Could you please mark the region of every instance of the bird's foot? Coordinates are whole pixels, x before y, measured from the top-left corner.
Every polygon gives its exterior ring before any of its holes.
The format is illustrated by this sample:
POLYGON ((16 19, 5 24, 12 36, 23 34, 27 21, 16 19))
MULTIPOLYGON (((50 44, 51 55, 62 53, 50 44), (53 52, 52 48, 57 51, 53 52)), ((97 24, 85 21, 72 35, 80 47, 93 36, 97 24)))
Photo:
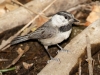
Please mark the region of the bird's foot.
POLYGON ((62 52, 67 52, 68 54, 68 50, 66 50, 59 45, 57 43, 57 45, 60 50, 57 51, 57 53, 62 52))
POLYGON ((60 59, 58 58, 51 58, 51 60, 48 60, 47 63, 50 63, 52 61, 56 61, 60 63, 61 63, 60 59))
POLYGON ((57 51, 57 53, 62 52, 67 52, 68 54, 69 51, 62 48, 62 49, 57 51))

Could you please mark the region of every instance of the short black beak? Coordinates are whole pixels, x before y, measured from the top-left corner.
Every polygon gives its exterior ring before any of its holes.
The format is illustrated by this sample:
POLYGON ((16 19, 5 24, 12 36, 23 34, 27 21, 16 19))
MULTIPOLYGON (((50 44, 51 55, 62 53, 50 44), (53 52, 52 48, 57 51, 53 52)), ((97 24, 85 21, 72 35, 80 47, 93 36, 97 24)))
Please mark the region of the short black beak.
POLYGON ((74 22, 78 22, 80 21, 74 18, 74 22))

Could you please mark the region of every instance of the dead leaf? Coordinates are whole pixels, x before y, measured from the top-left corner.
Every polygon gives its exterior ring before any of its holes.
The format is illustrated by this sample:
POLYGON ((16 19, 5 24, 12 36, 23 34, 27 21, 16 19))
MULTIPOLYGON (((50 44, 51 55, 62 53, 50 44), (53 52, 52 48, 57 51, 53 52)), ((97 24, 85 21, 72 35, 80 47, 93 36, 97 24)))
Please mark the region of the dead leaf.
POLYGON ((17 9, 19 6, 15 4, 6 4, 5 6, 7 10, 11 11, 17 9))
POLYGON ((10 0, 0 0, 0 5, 3 3, 8 3, 12 1, 10 0))
POLYGON ((17 51, 18 54, 21 55, 24 53, 24 49, 23 51, 20 47, 17 51))
POLYGON ((23 65, 25 69, 28 69, 33 66, 33 63, 29 64, 25 62, 23 62, 23 65))
POLYGON ((6 12, 6 10, 1 8, 0 9, 0 17, 2 17, 6 12))
POLYGON ((11 0, 0 0, 0 17, 1 17, 6 13, 8 12, 6 8, 6 4, 12 4, 11 0))
POLYGON ((100 18, 100 5, 94 5, 92 11, 89 15, 86 20, 87 20, 86 24, 85 25, 87 26, 94 22, 95 21, 100 18))

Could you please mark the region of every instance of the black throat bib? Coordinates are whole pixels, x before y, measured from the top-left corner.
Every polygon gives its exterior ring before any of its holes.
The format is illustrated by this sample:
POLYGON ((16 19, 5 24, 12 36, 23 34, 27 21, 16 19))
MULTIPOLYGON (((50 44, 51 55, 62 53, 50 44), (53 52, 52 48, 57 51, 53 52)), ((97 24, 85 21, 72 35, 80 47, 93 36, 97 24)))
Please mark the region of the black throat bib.
POLYGON ((72 25, 70 23, 69 25, 65 25, 60 27, 59 30, 60 32, 64 32, 69 31, 72 27, 72 25))

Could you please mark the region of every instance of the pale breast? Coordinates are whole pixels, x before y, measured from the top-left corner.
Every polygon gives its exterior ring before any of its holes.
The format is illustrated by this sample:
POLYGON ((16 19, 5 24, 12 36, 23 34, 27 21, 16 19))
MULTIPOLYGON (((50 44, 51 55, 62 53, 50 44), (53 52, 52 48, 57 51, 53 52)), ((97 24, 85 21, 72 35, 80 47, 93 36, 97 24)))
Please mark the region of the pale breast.
POLYGON ((68 30, 70 31, 62 32, 58 33, 56 36, 46 39, 42 39, 40 40, 43 45, 48 46, 60 43, 64 40, 68 38, 70 34, 72 29, 68 30))

